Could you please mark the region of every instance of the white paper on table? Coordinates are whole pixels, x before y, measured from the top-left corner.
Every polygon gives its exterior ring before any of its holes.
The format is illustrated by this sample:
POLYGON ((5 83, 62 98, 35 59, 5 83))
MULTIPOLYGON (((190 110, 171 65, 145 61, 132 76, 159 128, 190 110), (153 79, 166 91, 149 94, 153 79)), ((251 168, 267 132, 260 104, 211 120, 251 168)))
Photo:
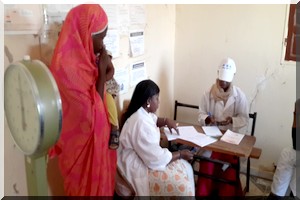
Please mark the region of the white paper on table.
POLYGON ((178 138, 179 138, 180 134, 179 136, 176 131, 173 129, 172 128, 171 133, 168 127, 164 127, 164 132, 168 140, 168 141, 175 140, 178 138))
MULTIPOLYGON (((201 147, 203 147, 212 143, 216 142, 217 140, 217 139, 210 137, 202 133, 198 133, 198 135, 193 137, 185 138, 184 140, 191 142, 201 147)), ((182 137, 181 139, 183 139, 182 137)))
POLYGON ((240 143, 244 136, 244 134, 236 133, 237 132, 232 132, 232 131, 228 129, 221 138, 220 140, 224 141, 225 142, 238 145, 240 143))
POLYGON ((219 137, 223 135, 219 128, 216 126, 202 126, 203 131, 204 131, 207 136, 215 137, 219 137))
POLYGON ((217 141, 217 140, 206 135, 202 133, 197 132, 197 130, 192 126, 179 126, 178 129, 180 134, 178 135, 176 131, 172 129, 172 134, 167 127, 164 128, 164 132, 169 141, 171 140, 180 139, 191 142, 201 147, 205 146, 214 142, 217 141))

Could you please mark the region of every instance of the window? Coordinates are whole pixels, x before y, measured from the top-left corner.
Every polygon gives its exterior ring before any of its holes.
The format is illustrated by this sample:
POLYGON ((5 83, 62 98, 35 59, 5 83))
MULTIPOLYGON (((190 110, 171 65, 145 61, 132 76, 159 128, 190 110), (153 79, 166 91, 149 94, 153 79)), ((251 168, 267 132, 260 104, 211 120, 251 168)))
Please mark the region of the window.
POLYGON ((297 46, 299 47, 300 43, 300 4, 291 4, 290 7, 288 23, 288 33, 286 41, 286 45, 285 60, 290 61, 300 61, 300 48, 296 49, 296 45, 297 46), (297 30, 298 28, 298 32, 297 30))

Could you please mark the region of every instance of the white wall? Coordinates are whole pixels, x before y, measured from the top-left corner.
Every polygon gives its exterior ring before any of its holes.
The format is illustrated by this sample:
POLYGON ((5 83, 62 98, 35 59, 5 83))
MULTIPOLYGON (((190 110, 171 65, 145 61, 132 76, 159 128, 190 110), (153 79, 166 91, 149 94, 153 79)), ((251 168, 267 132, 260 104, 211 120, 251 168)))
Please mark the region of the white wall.
MULTIPOLYGON (((126 55, 119 58, 113 59, 114 66, 119 67, 124 66, 124 63, 134 62, 143 59, 145 60, 147 71, 149 78, 158 84, 160 88, 160 106, 157 114, 163 116, 171 116, 174 108, 170 106, 170 102, 173 102, 174 90, 173 92, 174 82, 174 54, 175 32, 175 5, 146 5, 146 17, 147 21, 145 29, 145 55, 137 58, 128 58, 126 55)), ((130 92, 119 97, 120 109, 123 109, 123 101, 131 98, 134 88, 131 88, 130 92)), ((127 52, 129 48, 127 38, 121 38, 121 47, 123 52, 127 52)))
POLYGON ((281 64, 283 35, 284 31, 286 12, 286 5, 176 5, 176 31, 175 54, 174 98, 180 101, 193 104, 199 104, 202 94, 210 87, 217 77, 217 68, 222 58, 229 56, 235 60, 237 67, 237 72, 234 80, 234 84, 240 87, 245 93, 251 106, 251 112, 257 111, 258 115, 255 135, 257 138, 256 146, 262 148, 262 157, 258 160, 254 160, 253 165, 257 167, 271 167, 273 162, 276 162, 281 149, 286 146, 291 145, 291 130, 294 105, 296 94, 296 69, 295 64, 289 65, 281 64))

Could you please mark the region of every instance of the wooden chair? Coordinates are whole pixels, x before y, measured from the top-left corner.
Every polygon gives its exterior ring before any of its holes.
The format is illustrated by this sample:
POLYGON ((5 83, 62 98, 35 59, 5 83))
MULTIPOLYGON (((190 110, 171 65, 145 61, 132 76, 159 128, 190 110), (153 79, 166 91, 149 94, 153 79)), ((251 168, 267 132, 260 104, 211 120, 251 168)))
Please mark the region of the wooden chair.
POLYGON ((176 122, 177 116, 177 107, 181 106, 182 107, 186 107, 195 109, 199 109, 199 106, 194 105, 190 104, 181 103, 176 100, 175 99, 174 114, 174 118, 173 118, 176 122))
MULTIPOLYGON (((133 187, 126 177, 119 168, 117 165, 115 180, 115 198, 118 199, 123 199, 130 200, 135 198, 136 194, 136 193, 133 187)), ((130 100, 124 100, 123 104, 123 108, 120 112, 119 110, 119 116, 120 131, 122 128, 123 124, 121 124, 123 121, 124 114, 129 106, 130 100)))
MULTIPOLYGON (((249 192, 250 178, 250 158, 259 158, 261 154, 261 149, 254 147, 251 152, 250 157, 249 156, 247 159, 246 178, 246 184, 243 193, 249 192)), ((184 107, 188 108, 199 109, 199 106, 190 104, 182 103, 175 100, 174 113, 174 118, 172 119, 176 120, 177 118, 177 108, 180 107, 184 107)), ((251 136, 254 136, 255 130, 256 120, 257 116, 257 112, 252 112, 254 113, 249 113, 249 117, 252 121, 251 134, 251 136)), ((218 164, 226 164, 222 161, 218 160, 212 160, 212 159, 201 156, 196 155, 192 163, 192 165, 198 160, 200 159, 209 161, 218 164)), ((200 175, 198 171, 194 171, 194 174, 204 176, 212 179, 231 184, 236 184, 235 182, 221 179, 216 179, 215 177, 211 177, 207 175, 201 174, 200 175)), ((235 168, 239 172, 240 166, 240 162, 239 162, 235 165, 228 164, 230 168, 231 167, 235 168)), ((169 142, 169 147, 171 146, 171 142, 169 142)), ((237 176, 239 176, 238 172, 237 176)), ((239 179, 240 178, 236 179, 239 180, 239 179)))
MULTIPOLYGON (((246 177, 246 185, 244 189, 244 193, 249 192, 250 180, 250 157, 248 157, 247 160, 246 177)), ((252 112, 254 113, 249 113, 249 118, 252 119, 251 136, 254 136, 255 130, 256 120, 257 116, 257 112, 252 112)), ((261 150, 257 148, 253 148, 251 154, 254 156, 258 154, 260 155, 261 154, 261 150)))
MULTIPOLYGON (((182 107, 196 109, 198 110, 199 108, 200 107, 195 105, 189 104, 181 103, 176 100, 175 99, 174 112, 174 116, 173 118, 176 122, 177 118, 177 109, 178 107, 182 107)), ((170 141, 168 141, 168 146, 170 151, 176 151, 177 148, 175 149, 172 148, 172 142, 170 141)))
POLYGON ((130 200, 135 198, 134 197, 136 196, 136 193, 133 187, 127 179, 125 175, 123 174, 119 168, 120 167, 117 167, 117 171, 115 181, 115 196, 119 199, 126 199, 130 200))

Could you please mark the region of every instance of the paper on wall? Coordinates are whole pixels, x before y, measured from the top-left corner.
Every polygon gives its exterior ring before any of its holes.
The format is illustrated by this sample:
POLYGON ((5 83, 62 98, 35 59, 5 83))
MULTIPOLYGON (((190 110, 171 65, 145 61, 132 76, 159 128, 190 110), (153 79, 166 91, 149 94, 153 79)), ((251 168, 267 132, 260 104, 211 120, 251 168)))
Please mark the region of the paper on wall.
POLYGON ((114 58, 119 57, 119 53, 120 39, 119 35, 118 30, 109 29, 107 32, 107 34, 103 41, 105 45, 107 50, 108 50, 112 53, 112 57, 114 58))
POLYGON ((114 77, 118 84, 120 88, 120 90, 119 94, 124 94, 128 92, 129 88, 129 76, 128 67, 124 67, 122 68, 115 68, 115 72, 114 77))
POLYGON ((146 71, 145 62, 143 61, 139 62, 138 62, 131 65, 131 71, 130 78, 131 76, 130 85, 132 87, 136 85, 136 84, 143 80, 147 79, 147 75, 146 71))
POLYGON ((130 56, 134 57, 139 56, 144 54, 144 31, 142 30, 138 30, 140 31, 134 31, 130 32, 130 38, 129 36, 130 46, 130 56))

